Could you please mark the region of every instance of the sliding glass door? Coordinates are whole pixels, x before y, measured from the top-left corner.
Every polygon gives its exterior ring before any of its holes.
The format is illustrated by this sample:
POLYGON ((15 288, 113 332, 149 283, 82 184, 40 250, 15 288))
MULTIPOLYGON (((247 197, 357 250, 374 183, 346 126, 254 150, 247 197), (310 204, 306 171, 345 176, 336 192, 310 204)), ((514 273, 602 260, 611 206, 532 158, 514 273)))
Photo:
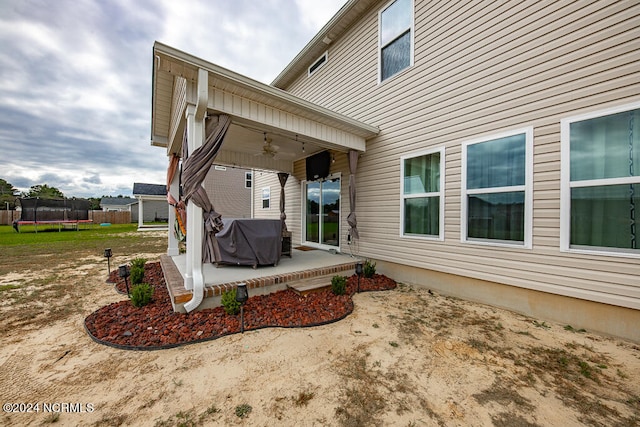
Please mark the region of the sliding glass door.
POLYGON ((306 211, 304 230, 305 240, 307 243, 339 247, 340 223, 340 177, 320 181, 305 182, 304 186, 305 196, 305 213, 306 211))

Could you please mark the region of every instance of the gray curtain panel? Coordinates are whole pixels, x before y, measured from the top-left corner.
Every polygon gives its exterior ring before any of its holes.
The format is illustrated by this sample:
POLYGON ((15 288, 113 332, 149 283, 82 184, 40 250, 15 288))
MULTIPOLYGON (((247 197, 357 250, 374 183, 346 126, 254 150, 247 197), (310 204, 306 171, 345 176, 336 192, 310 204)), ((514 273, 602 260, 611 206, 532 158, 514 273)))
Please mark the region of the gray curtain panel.
MULTIPOLYGON (((220 149, 227 131, 231 123, 231 119, 228 115, 209 116, 206 121, 205 136, 205 142, 190 155, 184 156, 183 169, 183 187, 184 197, 187 202, 193 202, 197 206, 203 209, 204 221, 203 255, 202 261, 206 263, 214 263, 219 252, 216 247, 215 234, 223 228, 223 223, 220 214, 216 212, 202 184, 220 149)), ((183 153, 186 145, 183 144, 183 153)))

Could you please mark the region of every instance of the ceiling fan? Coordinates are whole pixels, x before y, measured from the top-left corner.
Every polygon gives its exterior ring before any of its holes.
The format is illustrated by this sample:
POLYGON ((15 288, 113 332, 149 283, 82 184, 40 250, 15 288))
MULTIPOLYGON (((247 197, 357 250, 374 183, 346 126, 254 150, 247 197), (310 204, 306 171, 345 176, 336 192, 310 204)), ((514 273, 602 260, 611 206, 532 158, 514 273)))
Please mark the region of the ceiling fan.
POLYGON ((287 157, 296 155, 292 153, 280 153, 279 151, 280 147, 276 144, 272 144, 272 139, 267 137, 265 133, 263 146, 261 152, 255 154, 255 156, 267 156, 273 158, 281 157, 285 156, 287 157))

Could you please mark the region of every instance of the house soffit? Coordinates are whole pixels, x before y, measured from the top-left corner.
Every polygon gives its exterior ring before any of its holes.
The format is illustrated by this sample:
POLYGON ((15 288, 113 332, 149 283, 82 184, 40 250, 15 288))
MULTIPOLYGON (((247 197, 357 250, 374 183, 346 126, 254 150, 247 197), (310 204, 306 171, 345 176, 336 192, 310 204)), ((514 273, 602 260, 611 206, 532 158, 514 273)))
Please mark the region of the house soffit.
MULTIPOLYGON (((169 147, 175 142, 169 141, 170 135, 180 135, 170 127, 184 126, 184 114, 180 114, 180 123, 171 122, 174 86, 178 78, 184 78, 187 82, 196 83, 199 68, 209 71, 209 97, 207 106, 210 113, 223 113, 231 115, 234 125, 244 128, 243 132, 235 131, 246 135, 248 130, 254 133, 254 146, 245 150, 256 153, 255 140, 263 144, 265 132, 270 139, 277 138, 274 144, 294 143, 301 148, 304 140, 308 145, 304 152, 308 155, 317 149, 328 148, 344 151, 351 149, 365 151, 365 141, 377 135, 379 131, 376 127, 366 124, 303 100, 272 86, 266 85, 157 42, 154 46, 154 63, 152 117, 152 145, 169 147)), ((187 90, 187 103, 192 95, 187 90)))

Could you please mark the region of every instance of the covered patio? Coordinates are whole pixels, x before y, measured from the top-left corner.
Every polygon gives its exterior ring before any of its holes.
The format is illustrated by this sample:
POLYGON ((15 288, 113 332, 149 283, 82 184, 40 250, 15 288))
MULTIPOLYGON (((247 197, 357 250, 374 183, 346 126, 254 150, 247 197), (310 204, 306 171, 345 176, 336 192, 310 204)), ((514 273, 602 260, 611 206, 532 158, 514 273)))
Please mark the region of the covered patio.
MULTIPOLYGON (((303 284, 304 282, 311 283, 320 279, 330 283, 330 276, 338 274, 348 276, 354 273, 356 259, 350 255, 330 252, 321 250, 303 250, 293 249, 292 258, 284 257, 277 266, 266 266, 255 269, 247 266, 238 266, 226 265, 218 266, 208 263, 203 264, 203 270, 205 285, 203 301, 198 309, 217 307, 220 303, 220 298, 223 292, 233 288, 240 283, 246 283, 249 290, 250 295, 264 294, 303 284)), ((192 291, 184 288, 184 277, 186 270, 186 254, 171 257, 166 255, 161 257, 161 263, 174 311, 185 312, 184 304, 192 299, 192 291)))
MULTIPOLYGON (((215 268, 212 264, 217 250, 214 236, 222 222, 203 189, 197 176, 214 163, 228 166, 280 173, 283 194, 287 175, 294 173, 294 165, 309 156, 327 150, 348 154, 353 166, 350 178, 354 180, 358 154, 365 151, 366 140, 379 134, 377 128, 313 104, 274 87, 253 80, 157 42, 154 46, 152 118, 152 145, 165 148, 169 157, 167 186, 169 202, 179 209, 169 209, 169 224, 174 224, 177 215, 186 225, 186 253, 179 255, 178 239, 173 230, 169 230, 165 275, 172 275, 172 283, 182 282, 182 288, 174 288, 185 300, 182 307, 187 312, 200 308, 207 294, 221 288, 219 281, 230 283, 243 281, 245 275, 228 267, 215 268), (177 172, 182 161, 183 177, 177 172), (230 274, 229 281, 220 277, 230 274)), ((289 269, 287 274, 313 268, 304 263, 305 253, 295 250, 291 259, 283 258, 277 267, 259 268, 251 272, 281 282, 284 269, 289 269)), ((280 216, 283 231, 287 231, 284 195, 281 199, 280 216)), ((349 223, 355 230, 355 188, 354 184, 349 223)), ((331 258, 334 264, 336 255, 325 253, 331 258)), ((317 250, 312 258, 321 259, 317 250)), ((338 256, 348 261, 348 256, 338 256)))

